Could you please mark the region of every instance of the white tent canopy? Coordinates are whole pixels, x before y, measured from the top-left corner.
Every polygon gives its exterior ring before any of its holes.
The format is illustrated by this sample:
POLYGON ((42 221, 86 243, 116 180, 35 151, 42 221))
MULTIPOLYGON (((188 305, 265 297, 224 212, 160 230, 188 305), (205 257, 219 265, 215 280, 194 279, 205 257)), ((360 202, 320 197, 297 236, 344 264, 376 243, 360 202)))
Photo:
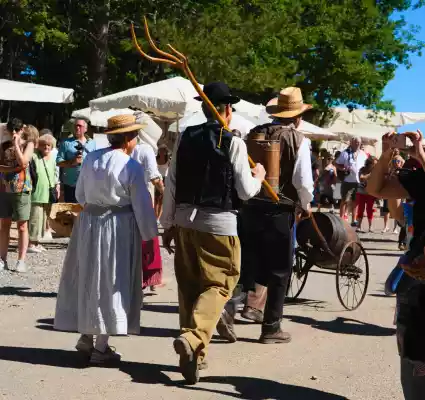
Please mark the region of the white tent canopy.
MULTIPOLYGON (((146 127, 139 131, 139 138, 144 142, 151 145, 156 153, 158 150, 157 144, 162 135, 162 130, 153 120, 150 116, 142 112, 129 109, 113 109, 104 112, 98 111, 93 111, 89 108, 79 110, 75 110, 72 114, 72 118, 81 118, 90 121, 91 125, 106 128, 107 126, 107 120, 112 117, 118 115, 135 115, 138 123, 146 124, 146 127)), ((108 147, 109 145, 106 134, 101 134, 97 133, 93 135, 98 148, 108 147)))
POLYGON ((13 81, 2 79, 0 79, 0 100, 13 101, 43 102, 50 103, 70 103, 74 101, 73 94, 75 90, 65 88, 42 85, 30 83, 13 81))
POLYGON ((394 114, 383 112, 374 113, 372 110, 356 109, 350 112, 348 108, 334 108, 337 117, 333 123, 331 123, 327 129, 335 133, 348 136, 359 136, 364 139, 368 139, 372 141, 378 141, 386 133, 404 125, 425 121, 425 113, 413 113, 395 112, 394 114))
POLYGON ((189 80, 180 77, 173 78, 142 86, 117 93, 90 101, 90 107, 94 110, 107 111, 113 108, 118 109, 126 108, 130 107, 137 108, 145 112, 150 112, 160 117, 171 119, 177 119, 182 117, 189 111, 196 111, 199 107, 199 102, 193 99, 197 96, 197 93, 189 80))
MULTIPOLYGON (((198 125, 206 122, 206 118, 202 111, 198 111, 198 112, 188 115, 177 123, 178 122, 173 123, 169 128, 169 132, 177 133, 184 131, 187 127, 192 126, 198 125)), ((244 116, 240 114, 234 113, 231 123, 229 127, 231 130, 235 129, 241 132, 242 138, 244 138, 256 125, 244 116)))
POLYGON ((82 109, 73 111, 71 117, 75 119, 76 118, 80 118, 89 121, 92 126, 102 127, 107 128, 107 120, 112 117, 118 115, 133 115, 135 111, 127 108, 125 109, 113 109, 106 111, 92 110, 90 107, 82 109))

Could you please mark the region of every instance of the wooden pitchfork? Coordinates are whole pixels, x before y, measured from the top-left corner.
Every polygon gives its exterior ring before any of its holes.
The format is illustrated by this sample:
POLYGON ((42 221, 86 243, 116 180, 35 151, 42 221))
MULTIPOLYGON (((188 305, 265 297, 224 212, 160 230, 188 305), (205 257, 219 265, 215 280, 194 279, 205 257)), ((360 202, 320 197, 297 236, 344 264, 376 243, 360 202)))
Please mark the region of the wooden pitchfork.
MULTIPOLYGON (((178 51, 169 44, 167 45, 174 54, 171 54, 163 51, 158 48, 152 39, 149 30, 148 23, 146 17, 144 17, 144 28, 146 37, 152 49, 164 58, 152 57, 145 53, 138 42, 135 32, 133 23, 131 26, 131 32, 133 41, 136 48, 143 57, 152 62, 166 64, 175 68, 179 69, 184 72, 193 85, 198 94, 199 94, 204 102, 210 109, 213 113, 216 119, 225 129, 229 130, 226 122, 219 113, 210 100, 205 94, 196 79, 189 66, 187 57, 185 55, 178 51)), ((268 196, 277 203, 280 200, 278 196, 267 181, 262 181, 263 187, 268 196)), ((248 156, 249 163, 252 169, 256 165, 250 156, 248 156)))

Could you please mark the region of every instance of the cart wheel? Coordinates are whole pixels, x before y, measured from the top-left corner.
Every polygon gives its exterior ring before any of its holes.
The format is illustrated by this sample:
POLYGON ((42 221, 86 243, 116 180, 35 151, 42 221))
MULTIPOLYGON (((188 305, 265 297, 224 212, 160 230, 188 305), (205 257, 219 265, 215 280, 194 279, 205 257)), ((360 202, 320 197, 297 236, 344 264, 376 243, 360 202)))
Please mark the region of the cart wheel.
POLYGON ((358 242, 348 242, 341 253, 336 273, 336 289, 339 300, 344 308, 351 311, 357 309, 361 304, 365 298, 369 281, 369 265, 366 253, 362 245, 358 242))
POLYGON ((295 255, 295 264, 292 271, 289 284, 287 290, 287 297, 292 299, 296 299, 301 293, 306 283, 308 275, 308 271, 303 273, 304 268, 305 270, 306 260, 299 255, 295 255))

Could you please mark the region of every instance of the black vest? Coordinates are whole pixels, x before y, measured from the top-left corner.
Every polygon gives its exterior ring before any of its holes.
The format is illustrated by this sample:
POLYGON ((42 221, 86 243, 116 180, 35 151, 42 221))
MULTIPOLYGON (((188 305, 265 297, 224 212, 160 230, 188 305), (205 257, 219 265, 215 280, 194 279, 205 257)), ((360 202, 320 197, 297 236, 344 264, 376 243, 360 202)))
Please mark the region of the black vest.
POLYGON ((233 137, 232 133, 224 129, 216 122, 210 121, 201 125, 189 127, 183 132, 177 152, 176 167, 176 189, 175 200, 176 204, 190 204, 202 207, 209 207, 224 210, 233 210, 239 208, 240 203, 234 185, 233 167, 230 160, 230 145, 233 137))

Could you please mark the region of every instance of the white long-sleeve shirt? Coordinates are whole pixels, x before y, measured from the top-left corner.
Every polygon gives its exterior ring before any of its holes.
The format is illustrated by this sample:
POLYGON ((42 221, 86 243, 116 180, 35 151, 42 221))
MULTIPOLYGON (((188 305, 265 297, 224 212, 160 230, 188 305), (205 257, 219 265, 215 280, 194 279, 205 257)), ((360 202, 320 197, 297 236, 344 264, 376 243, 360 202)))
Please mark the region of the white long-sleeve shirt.
POLYGON ((312 173, 311 155, 308 138, 303 138, 303 139, 299 148, 295 163, 292 180, 293 185, 297 191, 300 202, 304 210, 306 210, 308 206, 313 199, 314 183, 312 173))
MULTIPOLYGON (((237 236, 237 210, 225 211, 214 208, 208 208, 196 206, 189 204, 181 204, 176 207, 175 201, 176 181, 176 157, 181 136, 180 136, 175 146, 165 185, 165 190, 163 206, 163 213, 161 219, 162 226, 167 229, 174 225, 219 235, 230 236, 237 236)), ((237 137, 233 137, 230 146, 230 159, 233 169, 235 188, 239 198, 242 200, 248 200, 258 194, 261 188, 261 182, 252 176, 251 169, 249 165, 246 145, 244 141, 237 137)))

